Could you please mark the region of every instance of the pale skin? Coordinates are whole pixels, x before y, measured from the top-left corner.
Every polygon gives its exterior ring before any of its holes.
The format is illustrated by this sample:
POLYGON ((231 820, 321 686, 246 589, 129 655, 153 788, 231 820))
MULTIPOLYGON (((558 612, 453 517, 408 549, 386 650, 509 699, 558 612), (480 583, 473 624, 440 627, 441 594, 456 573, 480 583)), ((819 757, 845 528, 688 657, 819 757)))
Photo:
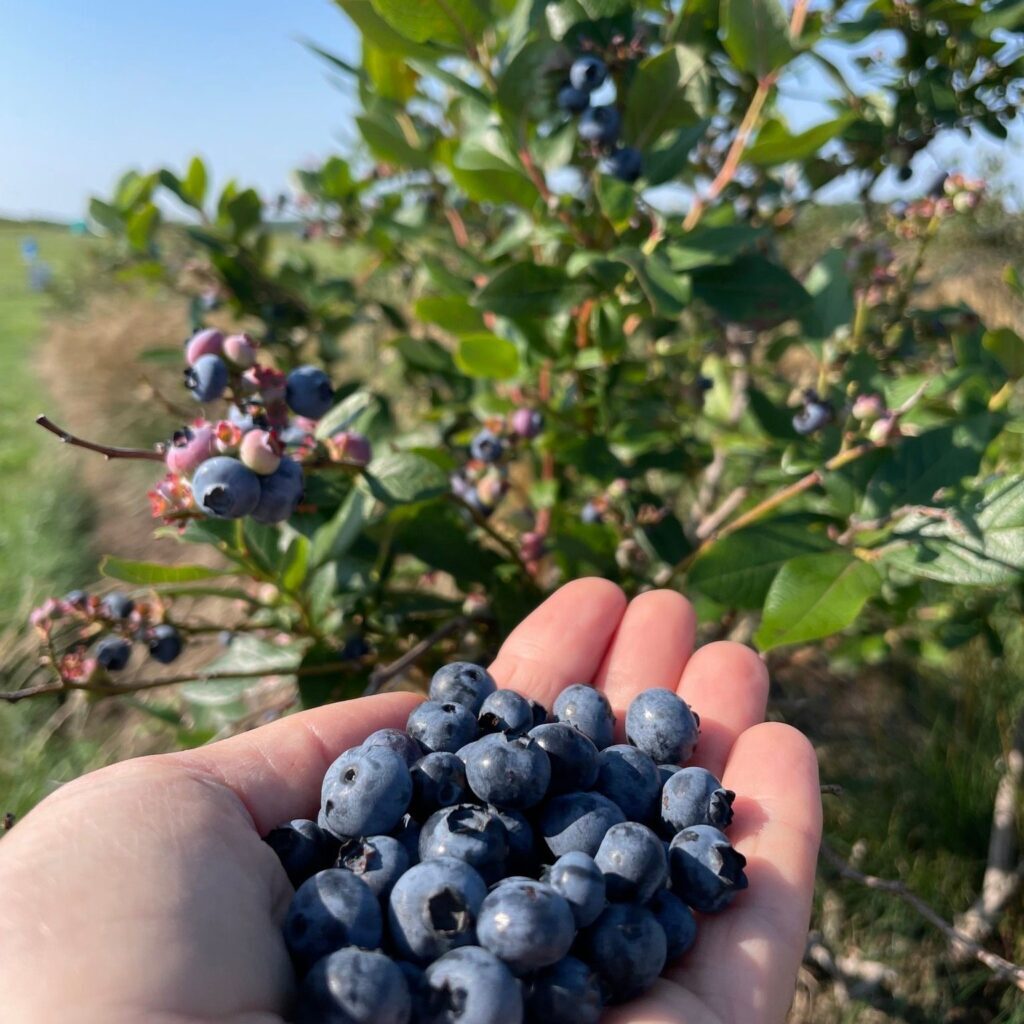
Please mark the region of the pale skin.
MULTIPOLYGON (((199 750, 127 761, 72 782, 47 799, 0 842, 0 985, 4 1020, 16 1024, 57 1021, 73 1024, 179 1024, 217 1021, 226 1024, 279 1024, 294 981, 278 928, 293 891, 262 835, 284 820, 316 816, 321 778, 332 759, 378 728, 403 725, 418 696, 393 693, 315 709, 199 750)), ((805 942, 821 823, 817 762, 811 745, 797 730, 764 720, 768 685, 766 669, 751 649, 720 642, 693 651, 694 614, 687 600, 671 591, 651 591, 628 603, 617 586, 587 578, 564 586, 511 634, 491 669, 497 681, 550 705, 562 687, 586 680, 606 692, 621 722, 632 695, 650 686, 676 689, 701 715, 702 731, 696 759, 738 794, 730 837, 747 859, 750 886, 726 913, 701 920, 697 945, 642 998, 606 1012, 606 1024, 780 1024, 785 1020, 805 942)))

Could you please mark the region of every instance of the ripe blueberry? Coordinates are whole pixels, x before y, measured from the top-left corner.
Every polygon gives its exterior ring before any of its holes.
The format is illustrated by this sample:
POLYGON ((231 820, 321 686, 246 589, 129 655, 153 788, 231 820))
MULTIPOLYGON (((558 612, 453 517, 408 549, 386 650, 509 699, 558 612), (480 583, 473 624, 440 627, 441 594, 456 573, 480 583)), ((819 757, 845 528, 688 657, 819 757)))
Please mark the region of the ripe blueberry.
POLYGON ((127 595, 119 591, 113 591, 103 597, 101 601, 101 610, 106 617, 116 620, 125 620, 131 615, 135 606, 134 601, 127 595))
POLYGON ((399 840, 386 835, 350 839, 342 842, 337 855, 336 867, 350 872, 362 879, 378 899, 386 899, 394 885, 410 866, 409 854, 399 840))
POLYGON ((590 739, 599 750, 614 743, 615 716, 605 695, 592 687, 582 684, 575 684, 568 687, 560 693, 553 706, 554 713, 557 720, 568 724, 577 729, 590 739))
POLYGON ((487 894, 486 886, 478 872, 465 862, 453 857, 438 857, 413 866, 396 883, 389 897, 388 908, 389 934, 396 951, 401 957, 419 964, 429 963, 451 950, 474 943, 477 913, 487 894))
POLYGON ((303 980, 298 992, 296 1007, 292 1018, 296 1024, 408 1024, 412 1008, 411 994, 403 971, 391 958, 377 951, 347 947, 331 953, 317 962, 303 980))
POLYGON ((475 717, 478 713, 485 699, 497 689, 494 679, 480 666, 467 662, 455 662, 444 666, 435 673, 429 686, 429 697, 431 701, 443 703, 455 703, 465 705, 475 717))
POLYGON ((98 664, 108 671, 114 672, 123 670, 127 665, 130 659, 132 648, 130 641, 124 638, 115 636, 108 636, 99 641, 95 651, 95 658, 98 664))
POLYGON ((240 518, 254 511, 259 503, 261 490, 260 478, 238 460, 228 456, 217 456, 203 462, 196 471, 191 482, 191 487, 196 504, 200 510, 215 518, 232 519, 240 518))
POLYGON ((471 789, 480 799, 500 807, 524 809, 534 806, 544 798, 550 781, 551 769, 550 762, 546 754, 536 741, 527 736, 510 738, 501 733, 495 733, 485 737, 470 750, 466 762, 466 776, 471 789))
POLYGON ((532 728, 534 712, 530 702, 516 691, 509 689, 499 689, 487 697, 481 707, 478 717, 479 730, 483 734, 501 732, 511 737, 523 734, 532 728))
POLYGON ((228 368, 219 355, 208 354, 199 357, 194 364, 184 371, 184 381, 195 399, 202 402, 215 401, 223 395, 228 383, 228 368))
POLYGON ((558 857, 576 849, 594 857, 608 828, 626 819, 619 806, 598 792, 576 792, 557 796, 547 802, 540 812, 539 823, 541 834, 550 851, 558 857))
POLYGON ((496 881, 503 873, 508 853, 508 837, 504 824, 487 808, 472 804, 462 804, 437 811, 424 823, 419 842, 419 860, 423 862, 440 857, 454 857, 474 867, 486 882, 496 881))
POLYGON ((580 138, 588 142, 604 146, 611 146, 616 140, 620 131, 621 118, 617 109, 613 105, 590 107, 581 115, 578 127, 578 131, 580 138))
POLYGON ((376 746, 368 748, 355 748, 345 752, 332 763, 325 776, 321 792, 322 807, 328 827, 333 834, 344 837, 386 833, 396 826, 407 809, 412 795, 412 783, 406 763, 401 755, 385 747, 376 746))
POLYGON ((600 87, 605 81, 607 77, 607 66, 599 57, 587 55, 577 58, 571 66, 569 76, 571 85, 576 89, 589 93, 600 87))
POLYGON ((149 654, 153 659, 162 664, 169 664, 177 659, 183 649, 183 642, 180 632, 171 624, 159 624, 152 629, 148 637, 149 654))
POLYGON ((699 911, 709 913, 721 911, 731 903, 736 893, 747 888, 748 883, 743 869, 746 863, 745 857, 734 849, 725 835, 715 827, 698 825, 678 833, 670 843, 669 862, 673 891, 690 906, 699 911))
POLYGON ((295 819, 273 829, 263 838, 278 857, 293 887, 297 888, 313 875, 333 865, 337 856, 338 840, 311 820, 295 819))
POLYGON ((691 757, 699 736, 699 719, 682 699, 670 690, 656 688, 643 691, 631 702, 626 717, 626 740, 660 763, 683 764, 691 757))
POLYGON ((619 805, 624 815, 631 821, 649 821, 656 812, 661 783, 657 765, 642 751, 623 742, 602 750, 597 759, 597 781, 593 788, 619 805))
POLYGON ((598 750, 586 735, 564 722, 540 724, 531 729, 529 734, 547 754, 551 764, 551 780, 548 791, 549 795, 573 791, 590 789, 596 781, 598 772, 598 750))
POLYGON ((628 146, 619 148, 601 160, 599 169, 604 173, 610 175, 621 181, 632 184, 640 177, 642 170, 642 154, 636 149, 628 146))
POLYGON ((660 975, 666 961, 667 945, 665 934, 652 913, 644 907, 634 903, 611 903, 593 925, 581 933, 578 943, 582 958, 594 968, 601 978, 612 1002, 623 1002, 647 990, 660 975))
POLYGON ((286 521, 293 515, 302 499, 304 490, 304 479, 301 467, 294 459, 286 456, 281 458, 278 468, 271 475, 258 477, 260 492, 259 499, 250 516, 257 522, 271 524, 286 521))
POLYGON ((679 897, 667 889, 662 887, 652 898, 648 906, 665 933, 667 946, 667 960, 674 960, 681 956, 691 948, 697 936, 697 924, 692 912, 679 897))
POLYGON ((604 908, 606 900, 606 882, 604 874, 593 858, 580 850, 574 850, 564 854, 545 870, 543 879, 565 898, 572 911, 577 928, 587 927, 595 921, 604 908))
POLYGON ((380 905, 370 888, 357 876, 345 870, 327 869, 312 876, 298 888, 287 913, 283 927, 285 942, 298 970, 303 973, 321 958, 347 945, 371 948, 379 946, 382 938, 383 926, 380 905))
POLYGON ((558 108, 572 115, 579 115, 589 107, 590 99, 589 93, 570 84, 565 84, 559 90, 555 99, 558 108))
POLYGON ((603 995, 599 975, 585 963, 569 955, 557 963, 538 972, 529 980, 526 990, 526 1007, 528 1019, 543 1022, 570 1021, 574 1024, 598 1024, 603 1013, 603 995))
POLYGON ((385 747, 392 750, 400 755, 411 770, 414 764, 423 757, 423 750, 414 738, 404 731, 396 728, 383 728, 372 733, 363 741, 362 748, 379 747, 385 747))
POLYGON ((452 806, 464 802, 469 797, 464 764, 456 753, 437 751, 420 758, 410 767, 413 786, 413 797, 412 806, 415 813, 422 818, 428 817, 439 809, 452 806))
POLYGON ((321 370, 312 366, 302 366, 288 373, 285 399, 288 406, 294 413, 312 420, 318 420, 328 411, 333 403, 334 392, 328 376, 321 370))
POLYGON ((717 778, 705 769, 698 767, 687 767, 676 772, 663 786, 661 801, 661 818, 668 832, 673 836, 678 832, 696 825, 709 825, 723 830, 731 823, 733 816, 732 805, 736 793, 725 789, 717 778))
POLYGON ((834 417, 834 409, 828 402, 822 401, 815 391, 807 391, 805 395, 804 406, 793 417, 792 422, 794 430, 799 434, 806 435, 813 433, 827 426, 834 417))
POLYGON ((427 968, 425 977, 430 993, 426 1002, 431 1010, 429 1018, 430 1024, 514 1024, 522 1020, 523 1004, 520 985, 506 966, 490 952, 477 946, 466 946, 447 953, 427 968))
POLYGON ((667 861, 662 841, 646 826, 634 821, 627 821, 613 826, 607 831, 595 857, 595 862, 604 874, 609 899, 617 901, 633 901, 645 903, 665 884, 667 877, 667 861))
POLYGON ((516 974, 523 974, 555 963, 568 953, 575 937, 575 922, 568 902, 549 885, 534 880, 500 882, 485 898, 478 915, 477 934, 480 945, 494 953, 516 974))
POLYGON ((501 457, 504 447, 502 442, 490 429, 483 429, 474 436, 470 445, 470 453, 473 459, 488 463, 497 462, 501 457))

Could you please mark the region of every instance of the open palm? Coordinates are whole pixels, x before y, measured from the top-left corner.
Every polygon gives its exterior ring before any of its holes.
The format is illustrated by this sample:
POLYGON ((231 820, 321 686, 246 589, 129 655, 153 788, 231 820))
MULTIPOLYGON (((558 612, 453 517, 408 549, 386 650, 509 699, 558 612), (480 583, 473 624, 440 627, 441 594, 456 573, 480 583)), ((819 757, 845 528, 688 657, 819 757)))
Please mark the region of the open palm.
MULTIPOLYGON (((279 928, 293 890, 261 835, 283 820, 316 815, 321 777, 337 754, 384 726, 402 726, 418 698, 410 694, 389 694, 316 709, 200 750, 127 762, 72 782, 45 801, 0 843, 0 981, 5 1019, 15 1024, 60 1020, 77 1024, 220 1022, 227 1024, 280 1023, 294 980, 279 928)), ((730 836, 747 858, 750 884, 726 914, 702 919, 696 946, 641 999, 606 1012, 607 1024, 776 1024, 784 1020, 804 946, 820 828, 820 804, 815 753, 801 734, 783 725, 763 723, 768 680, 761 661, 744 646, 717 642, 693 652, 694 620, 690 604, 672 591, 650 591, 629 604, 615 585, 590 578, 564 587, 512 632, 491 670, 500 685, 512 687, 550 706, 560 689, 587 680, 606 692, 621 721, 631 697, 646 687, 676 688, 701 716, 702 733, 695 759, 737 793, 730 836)))

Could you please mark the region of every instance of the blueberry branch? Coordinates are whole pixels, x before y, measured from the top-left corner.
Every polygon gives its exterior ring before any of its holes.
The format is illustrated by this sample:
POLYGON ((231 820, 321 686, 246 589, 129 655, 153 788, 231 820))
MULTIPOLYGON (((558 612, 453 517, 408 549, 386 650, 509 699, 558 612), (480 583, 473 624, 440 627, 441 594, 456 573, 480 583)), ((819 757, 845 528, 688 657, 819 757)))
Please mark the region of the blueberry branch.
POLYGON ((426 637, 421 640, 393 662, 374 669, 364 693, 368 695, 375 694, 389 681, 415 662, 432 647, 441 640, 463 628, 470 621, 464 616, 457 616, 441 625, 426 637))
POLYGON ((867 888, 896 896, 908 905, 945 935, 950 944, 970 955, 1000 979, 1024 992, 1024 966, 1016 964, 986 949, 968 935, 947 921, 920 897, 899 880, 886 879, 859 871, 823 841, 820 853, 842 878, 856 882, 867 888))
POLYGON ((46 415, 40 415, 35 418, 36 424, 57 436, 63 443, 99 453, 109 460, 114 459, 129 459, 154 461, 162 463, 166 460, 160 452, 152 450, 102 445, 85 440, 73 435, 56 425, 46 415))

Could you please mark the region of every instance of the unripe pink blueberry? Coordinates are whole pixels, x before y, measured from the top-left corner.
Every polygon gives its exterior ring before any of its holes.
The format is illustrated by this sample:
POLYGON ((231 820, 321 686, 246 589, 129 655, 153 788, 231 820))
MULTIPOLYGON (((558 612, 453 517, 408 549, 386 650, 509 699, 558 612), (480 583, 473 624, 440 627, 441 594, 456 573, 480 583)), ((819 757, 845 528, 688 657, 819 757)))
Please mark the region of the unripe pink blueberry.
POLYGON ((511 420, 511 429, 517 435, 527 439, 531 439, 537 436, 543 428, 543 416, 538 410, 522 407, 514 411, 511 420))
POLYGON ((209 423, 176 432, 166 453, 165 460, 168 470, 172 473, 188 476, 192 474, 201 463, 217 454, 214 429, 209 423))
POLYGON ((891 415, 887 415, 873 423, 869 429, 868 434, 869 439, 874 443, 879 445, 887 443, 892 437, 900 435, 899 425, 897 420, 891 415))
POLYGON ((852 414, 855 419, 871 423, 885 412, 885 403, 878 394, 862 394, 857 396, 852 407, 852 414))
POLYGON ((256 359, 256 344, 250 335, 244 333, 227 336, 223 343, 223 356, 236 367, 247 369, 254 366, 256 359))
POLYGON ((207 354, 222 355, 224 347, 224 336, 222 332, 214 328, 209 328, 197 332, 188 342, 186 348, 186 360, 190 366, 195 364, 200 357, 207 354))
POLYGON ((337 460, 365 466, 372 460, 372 447, 370 441, 363 434, 353 431, 341 431, 331 437, 331 444, 332 452, 337 460))
POLYGON ((240 446, 239 452, 242 463, 260 475, 269 475, 275 472, 281 463, 282 446, 272 432, 263 430, 252 430, 243 437, 240 446))
POLYGON ((544 552, 544 538, 543 534, 533 531, 529 531, 522 535, 520 546, 520 553, 523 559, 528 562, 535 561, 541 558, 544 552))

